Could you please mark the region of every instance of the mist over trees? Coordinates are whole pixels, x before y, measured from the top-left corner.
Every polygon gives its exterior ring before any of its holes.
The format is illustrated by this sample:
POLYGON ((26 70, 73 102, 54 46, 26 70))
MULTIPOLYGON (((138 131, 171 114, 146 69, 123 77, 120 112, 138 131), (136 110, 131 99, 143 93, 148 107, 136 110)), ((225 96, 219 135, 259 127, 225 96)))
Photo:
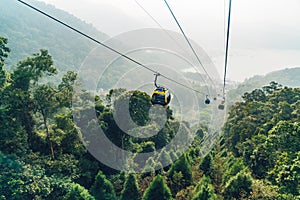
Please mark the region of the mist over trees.
MULTIPOLYGON (((9 38, 8 45, 10 47, 11 51, 10 57, 6 60, 7 64, 7 70, 11 71, 14 65, 16 65, 18 61, 25 59, 27 56, 37 52, 41 49, 47 49, 48 51, 53 57, 58 70, 64 73, 68 71, 77 71, 84 59, 96 45, 90 41, 71 31, 59 24, 51 21, 45 17, 25 7, 17 1, 5 0, 1 0, 2 6, 0 8, 0 21, 2 22, 0 25, 0 35, 9 38)), ((38 1, 31 1, 30 3, 42 10, 49 13, 67 23, 96 38, 101 41, 107 39, 107 35, 98 31, 95 27, 64 11, 58 9, 51 5, 38 1)))
MULTIPOLYGON (((6 199, 194 199, 299 199, 299 175, 300 101, 300 89, 285 87, 275 82, 243 95, 243 101, 235 103, 229 110, 222 137, 213 150, 202 158, 198 150, 207 129, 201 129, 190 148, 182 155, 178 157, 176 152, 163 151, 156 156, 174 160, 173 164, 155 171, 155 167, 161 166, 156 157, 149 158, 146 166, 148 173, 128 174, 111 169, 94 158, 87 150, 77 128, 72 119, 72 95, 76 73, 70 71, 64 74, 59 84, 48 84, 38 81, 42 78, 55 76, 58 72, 52 57, 47 50, 42 50, 20 61, 11 72, 7 72, 5 62, 10 53, 6 38, 0 37, 0 72, 1 76, 0 97, 1 140, 0 151, 0 198, 6 199)), ((164 147, 174 137, 179 123, 172 115, 172 110, 167 107, 169 115, 167 123, 157 136, 144 139, 134 138, 121 131, 113 119, 113 109, 125 99, 130 98, 130 110, 132 118, 136 123, 146 127, 144 131, 154 129, 153 125, 147 126, 149 119, 150 98, 146 93, 139 91, 127 91, 123 89, 114 89, 104 98, 97 96, 93 97, 98 120, 108 138, 120 147, 136 152, 149 152, 164 147)), ((86 98, 87 93, 83 91, 76 98, 86 98)), ((82 114, 84 119, 84 110, 89 108, 82 108, 82 114)))
MULTIPOLYGON (((84 58, 96 46, 74 33, 70 33, 58 25, 50 23, 44 18, 37 15, 10 0, 2 0, 5 5, 0 7, 0 36, 0 57, 0 199, 74 199, 141 200, 156 199, 200 200, 229 199, 264 199, 295 200, 300 198, 300 95, 299 82, 299 68, 289 69, 271 73, 264 77, 255 76, 227 93, 228 112, 226 122, 222 130, 222 136, 209 152, 203 156, 201 149, 209 130, 206 117, 210 117, 210 109, 203 105, 199 114, 205 116, 200 124, 192 125, 180 121, 180 116, 176 116, 171 107, 165 108, 167 119, 165 125, 160 129, 156 122, 152 122, 148 111, 152 107, 149 94, 139 90, 129 91, 123 88, 113 88, 105 94, 92 95, 86 91, 80 91, 74 94, 75 81, 79 79, 76 71, 84 58), (95 121, 85 123, 89 126, 94 123, 99 125, 109 140, 122 149, 132 152, 132 157, 126 161, 128 165, 138 167, 144 165, 143 173, 127 173, 110 168, 96 159, 87 149, 94 139, 98 139, 96 130, 91 130, 89 138, 83 136, 82 131, 74 121, 72 106, 74 98, 79 102, 89 101, 93 104, 77 108, 82 121, 88 119, 87 113, 92 109, 95 114, 95 121), (179 151, 169 151, 164 147, 172 142, 182 123, 187 131, 192 130, 196 132, 193 142, 183 154, 179 151), (133 137, 120 128, 116 122, 114 111, 122 107, 129 100, 129 113, 132 120, 123 119, 125 125, 138 124, 142 129, 130 129, 131 133, 138 135, 146 135, 156 132, 154 136, 143 138, 133 137), (143 163, 138 161, 137 154, 158 151, 143 163), (165 167, 161 161, 172 163, 165 167)), ((38 6, 52 13, 100 40, 105 40, 107 36, 84 22, 71 15, 40 2, 35 2, 38 6)), ((189 78, 198 89, 197 75, 188 72, 189 78)), ((121 155, 114 155, 113 159, 123 159, 121 155)), ((115 72, 122 75, 122 70, 115 72)), ((187 133, 185 139, 191 138, 187 133)), ((113 77, 105 77, 108 81, 113 77)))

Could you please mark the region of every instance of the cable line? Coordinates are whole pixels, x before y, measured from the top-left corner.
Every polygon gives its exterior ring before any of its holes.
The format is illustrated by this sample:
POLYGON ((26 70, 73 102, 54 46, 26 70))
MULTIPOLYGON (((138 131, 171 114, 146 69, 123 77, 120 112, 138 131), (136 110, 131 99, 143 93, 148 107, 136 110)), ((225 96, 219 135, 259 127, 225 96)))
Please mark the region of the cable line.
MULTIPOLYGON (((185 51, 183 47, 179 44, 173 36, 165 29, 163 27, 147 10, 136 0, 135 0, 136 4, 153 20, 169 37, 170 38, 171 38, 182 51, 185 51)), ((198 72, 203 82, 204 84, 205 82, 205 80, 198 69, 198 67, 197 69, 194 65, 190 65, 197 71, 195 72, 198 72)), ((207 87, 207 89, 209 93, 209 89, 207 87)))
POLYGON ((223 98, 225 98, 225 94, 226 80, 227 71, 228 57, 228 52, 229 40, 230 30, 230 26, 231 10, 231 0, 229 0, 229 7, 228 18, 227 31, 226 46, 225 61, 224 73, 223 88, 223 98))
POLYGON ((64 26, 81 35, 98 44, 104 47, 121 56, 125 58, 155 74, 160 74, 161 77, 163 77, 168 80, 181 86, 191 90, 198 93, 203 94, 205 94, 204 93, 200 91, 181 83, 162 74, 150 68, 138 61, 130 57, 111 47, 88 35, 77 29, 58 19, 35 7, 21 0, 16 0, 28 7, 34 10, 51 19, 64 26))
POLYGON ((176 17, 170 6, 167 1, 168 0, 164 0, 165 3, 173 17, 176 23, 184 37, 187 42, 193 53, 197 59, 197 60, 210 80, 214 86, 215 86, 214 82, 204 67, 200 59, 192 45, 185 33, 179 22, 176 17))
POLYGON ((136 0, 135 0, 136 4, 152 19, 167 35, 175 42, 180 49, 184 51, 183 47, 176 41, 174 37, 173 38, 171 34, 170 36, 170 33, 165 29, 163 27, 148 11, 136 0))

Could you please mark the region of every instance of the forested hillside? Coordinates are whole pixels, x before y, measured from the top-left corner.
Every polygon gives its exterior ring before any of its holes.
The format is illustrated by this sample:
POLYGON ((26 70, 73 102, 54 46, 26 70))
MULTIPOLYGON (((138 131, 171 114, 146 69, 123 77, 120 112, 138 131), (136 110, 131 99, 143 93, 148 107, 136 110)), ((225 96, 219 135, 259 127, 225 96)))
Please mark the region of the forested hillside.
MULTIPOLYGON (((56 76, 58 72, 52 57, 47 50, 41 50, 19 62, 11 72, 7 71, 5 62, 10 53, 6 38, 0 38, 0 135, 0 199, 95 199, 99 200, 130 199, 156 200, 163 199, 300 199, 300 156, 299 152, 300 124, 300 89, 281 86, 274 82, 260 89, 256 89, 243 95, 243 102, 235 103, 229 111, 222 138, 212 151, 203 158, 200 150, 207 131, 207 124, 200 124, 195 127, 185 126, 191 129, 197 129, 197 134, 192 144, 185 153, 162 151, 147 160, 145 169, 146 173, 130 174, 109 168, 94 158, 87 150, 88 145, 92 138, 83 138, 80 131, 73 121, 72 108, 72 95, 76 73, 69 71, 63 74, 60 83, 54 86, 40 82, 40 78, 56 76), (176 160, 169 166, 163 167, 159 160, 176 160)), ((108 138, 116 145, 137 154, 163 148, 174 138, 181 122, 173 116, 171 108, 167 108, 167 122, 157 135, 142 139, 129 136, 116 125, 113 114, 116 105, 124 99, 130 98, 130 115, 137 124, 145 127, 143 134, 156 128, 156 124, 149 124, 150 97, 146 93, 139 91, 129 91, 120 96, 122 89, 117 88, 110 91, 105 98, 90 96, 96 104, 80 108, 80 115, 84 120, 86 111, 94 108, 99 123, 108 138)), ((82 90, 75 98, 85 100, 89 94, 82 90)), ((135 164, 134 156, 129 162, 135 164)))
MULTIPOLYGON (((256 194, 261 199, 299 199, 300 184, 299 181, 300 175, 299 156, 300 148, 299 144, 300 140, 300 128, 299 124, 300 118, 300 88, 295 88, 283 87, 273 81, 269 86, 266 86, 261 89, 256 89, 249 93, 244 93, 243 98, 244 102, 237 103, 230 109, 228 118, 224 128, 223 149, 221 154, 230 159, 228 173, 235 174, 236 180, 233 179, 227 183, 230 190, 237 186, 234 182, 241 178, 249 185, 243 185, 243 192, 256 194), (256 179, 250 179, 250 175, 256 179), (255 188, 260 190, 255 192, 255 188)), ((240 196, 241 198, 241 193, 233 193, 229 191, 231 195, 240 196)))
MULTIPOLYGON (((52 21, 36 12, 29 9, 15 0, 1 0, 0 13, 0 35, 9 38, 8 45, 11 50, 11 56, 6 61, 9 68, 17 64, 17 62, 24 59, 29 55, 37 52, 41 49, 47 49, 52 56, 59 71, 65 72, 69 70, 77 70, 83 60, 95 46, 92 42, 66 28, 59 24, 52 21)), ((91 25, 79 19, 74 16, 45 3, 36 1, 27 1, 30 3, 40 9, 56 17, 87 34, 101 41, 105 40, 108 36, 100 32, 91 25)))
POLYGON ((298 78, 300 74, 300 68, 294 67, 296 68, 287 68, 283 70, 280 70, 269 73, 264 76, 260 76, 258 75, 253 77, 246 80, 245 83, 252 84, 258 84, 265 85, 272 81, 275 81, 282 84, 283 85, 293 87, 299 87, 300 85, 300 81, 298 78))
POLYGON ((247 79, 243 82, 239 84, 238 84, 237 88, 231 90, 227 92, 227 96, 230 103, 229 104, 231 105, 238 101, 242 100, 242 95, 247 92, 251 92, 253 90, 257 88, 260 88, 268 84, 273 81, 285 86, 294 87, 300 87, 300 68, 294 67, 296 68, 287 68, 283 70, 280 70, 269 73, 268 74, 263 76, 259 75, 257 75, 251 78, 247 79))

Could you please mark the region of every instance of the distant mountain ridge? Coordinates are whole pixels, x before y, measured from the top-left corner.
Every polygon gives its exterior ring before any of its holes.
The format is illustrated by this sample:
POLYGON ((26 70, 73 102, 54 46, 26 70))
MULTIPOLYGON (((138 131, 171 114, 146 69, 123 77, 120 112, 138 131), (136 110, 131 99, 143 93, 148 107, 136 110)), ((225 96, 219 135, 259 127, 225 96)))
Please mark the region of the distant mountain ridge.
POLYGON ((275 81, 285 86, 294 87, 300 87, 300 67, 296 67, 294 68, 287 68, 282 70, 274 71, 269 73, 264 76, 255 76, 246 80, 244 83, 250 84, 252 83, 256 83, 267 84, 271 81, 275 81))
MULTIPOLYGON (((56 66, 60 71, 64 72, 69 70, 76 71, 84 60, 91 50, 97 46, 89 40, 36 12, 26 7, 15 0, 1 0, 0 15, 0 36, 8 38, 8 45, 11 50, 9 57, 6 62, 8 66, 13 66, 19 61, 34 53, 37 53, 41 49, 47 49, 53 57, 56 66)), ((271 81, 275 81, 285 86, 296 87, 300 87, 300 68, 290 68, 283 70, 275 71, 263 76, 258 75, 246 80, 235 89, 228 91, 227 96, 234 99, 238 96, 240 96, 245 92, 249 92, 256 88, 260 88, 265 85, 268 85, 271 81)), ((93 25, 89 24, 70 14, 51 5, 41 2, 33 0, 28 0, 29 3, 73 26, 99 40, 103 41, 109 38, 109 36, 97 30, 93 25)), ((200 76, 193 74, 189 74, 189 78, 193 81, 198 80, 200 76)))
MULTIPOLYGON (((0 15, 0 36, 8 38, 8 45, 11 50, 9 57, 6 62, 10 66, 15 65, 19 61, 34 53, 39 52, 39 49, 47 49, 54 59, 56 67, 61 71, 74 70, 78 68, 85 58, 96 45, 89 40, 70 30, 65 27, 26 7, 17 1, 7 0, 1 0, 0 15)), ((58 9, 51 5, 36 1, 30 0, 29 3, 46 12, 61 20, 87 34, 101 41, 103 41, 109 37, 105 34, 98 31, 95 27, 64 11, 58 9)))
POLYGON ((247 79, 242 83, 241 83, 237 86, 238 87, 227 92, 227 99, 229 99, 230 103, 228 104, 232 104, 237 101, 241 100, 241 96, 246 92, 250 92, 255 89, 260 88, 264 86, 269 85, 270 82, 274 81, 282 85, 282 86, 286 86, 295 88, 300 87, 300 67, 297 67, 293 68, 288 68, 281 70, 271 72, 263 76, 264 75, 257 75, 251 78, 247 79))

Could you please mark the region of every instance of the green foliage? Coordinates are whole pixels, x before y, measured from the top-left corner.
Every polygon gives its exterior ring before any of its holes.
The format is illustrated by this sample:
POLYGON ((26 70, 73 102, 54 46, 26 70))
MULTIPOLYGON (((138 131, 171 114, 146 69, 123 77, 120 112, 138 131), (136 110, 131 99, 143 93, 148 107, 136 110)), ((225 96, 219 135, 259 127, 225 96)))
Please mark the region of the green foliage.
POLYGON ((299 135, 300 137, 300 130, 299 132, 300 127, 300 123, 298 122, 283 121, 279 121, 269 132, 269 135, 266 142, 271 144, 276 145, 276 148, 280 148, 282 151, 291 152, 296 152, 300 151, 299 143, 300 141, 299 135))
MULTIPOLYGON (((35 124, 34 120, 35 106, 33 91, 34 84, 44 75, 53 75, 56 73, 56 69, 53 65, 52 57, 48 53, 46 50, 41 50, 41 52, 30 57, 20 62, 15 70, 10 75, 10 84, 6 86, 0 95, 2 108, 3 115, 2 125, 4 125, 3 129, 3 143, 2 150, 6 152, 20 154, 20 152, 25 153, 27 148, 34 143, 35 134, 33 129, 35 124), (16 148, 11 149, 14 144, 16 148), (12 132, 14 136, 11 138, 12 132)), ((51 109, 48 99, 43 98, 39 102, 40 108, 44 111, 50 111, 51 109), (42 105, 46 103, 48 105, 42 105)), ((47 87, 48 91, 52 91, 52 87, 47 87)), ((37 91, 44 92, 42 88, 42 90, 35 90, 37 91)), ((43 114, 49 114, 48 112, 43 114)))
POLYGON ((1 133, 0 142, 1 143, 0 147, 0 151, 11 154, 21 155, 25 154, 28 149, 28 142, 27 144, 28 137, 24 128, 21 123, 21 122, 17 121, 15 117, 12 112, 13 112, 11 108, 9 108, 1 107, 0 126, 1 133))
POLYGON ((61 199, 61 197, 67 193, 69 186, 71 182, 68 177, 59 177, 57 173, 54 175, 49 176, 44 168, 39 165, 32 165, 26 164, 18 159, 12 156, 6 155, 0 152, 0 196, 6 199, 61 199))
POLYGON ((146 200, 155 200, 159 199, 164 200, 171 200, 173 199, 171 193, 171 192, 167 185, 165 184, 164 179, 161 175, 158 175, 152 182, 148 188, 145 192, 143 198, 141 199, 146 200))
POLYGON ((286 152, 283 152, 279 157, 274 167, 269 173, 269 179, 274 183, 279 186, 280 191, 283 193, 289 193, 295 195, 299 195, 300 187, 300 152, 296 153, 296 157, 290 155, 286 152))
POLYGON ((260 101, 265 102, 266 100, 266 95, 263 90, 259 89, 256 89, 254 90, 250 93, 246 92, 242 97, 246 102, 256 101, 260 101))
POLYGON ((72 120, 72 116, 70 112, 66 112, 66 113, 57 114, 53 117, 53 121, 55 122, 52 126, 55 138, 54 138, 56 142, 59 147, 60 152, 64 154, 70 154, 79 157, 87 152, 82 142, 82 140, 79 133, 76 128, 76 126, 72 120))
MULTIPOLYGON (((254 177, 271 181, 274 187, 278 187, 279 196, 291 195, 295 196, 299 195, 299 177, 295 174, 299 174, 297 166, 297 152, 299 152, 299 117, 298 113, 299 107, 300 92, 299 88, 293 88, 283 87, 273 81, 269 86, 265 86, 262 90, 255 90, 254 92, 245 94, 245 102, 235 104, 229 112, 229 117, 225 125, 224 132, 225 146, 238 157, 242 157, 245 164, 251 171, 254 177)), ((236 167, 227 170, 224 176, 224 181, 228 183, 233 174, 243 169, 243 167, 237 163, 236 167)))
POLYGON ((56 95, 56 91, 51 86, 47 85, 42 85, 38 87, 37 87, 34 92, 35 108, 46 118, 50 117, 51 114, 55 112, 58 106, 57 104, 56 95))
POLYGON ((242 171, 245 171, 246 169, 245 165, 244 164, 242 159, 234 159, 234 160, 233 164, 232 164, 228 166, 227 165, 227 169, 224 174, 223 179, 223 183, 225 183, 229 181, 229 179, 237 174, 242 171))
POLYGON ((88 190, 81 186, 82 185, 76 184, 72 184, 70 190, 65 196, 63 199, 66 200, 94 200, 95 198, 89 194, 88 190))
POLYGON ((175 163, 173 163, 170 169, 167 174, 167 176, 171 182, 171 186, 170 186, 173 193, 174 194, 193 183, 193 177, 191 168, 190 164, 187 159, 187 157, 184 153, 175 163))
POLYGON ((4 64, 5 57, 6 59, 8 56, 8 52, 9 54, 10 50, 7 46, 7 40, 8 42, 7 38, 0 37, 0 66, 1 68, 4 64))
POLYGON ((149 95, 146 93, 138 91, 135 91, 131 96, 129 102, 129 109, 130 115, 133 121, 136 122, 137 125, 142 126, 146 125, 149 120, 149 110, 151 106, 150 99, 149 95))
POLYGON ((51 159, 52 160, 47 160, 45 164, 47 170, 47 174, 49 175, 62 174, 74 180, 74 178, 75 180, 80 172, 78 169, 78 160, 71 154, 63 154, 58 156, 57 156, 55 160, 51 159))
POLYGON ((203 159, 200 164, 199 167, 199 169, 203 171, 205 175, 209 176, 213 175, 211 174, 212 172, 214 167, 213 158, 211 154, 207 154, 203 159))
POLYGON ((3 69, 4 65, 4 62, 7 57, 8 57, 8 52, 9 54, 10 50, 7 46, 7 40, 8 42, 7 38, 0 37, 0 92, 5 85, 7 77, 6 76, 6 72, 4 68, 3 69))
MULTIPOLYGON (((4 68, 4 60, 10 50, 6 49, 7 40, 0 38, 0 49, 2 49, 0 81, 0 128, 1 132, 0 143, 0 199, 117 199, 116 194, 122 199, 138 199, 144 191, 143 199, 172 199, 172 195, 179 199, 212 199, 223 198, 275 199, 297 199, 299 192, 300 111, 300 89, 283 87, 273 82, 269 85, 245 94, 244 101, 234 105, 229 112, 221 144, 206 156, 199 166, 202 142, 208 128, 183 124, 173 119, 172 110, 166 108, 168 120, 159 132, 156 124, 160 117, 148 115, 151 105, 148 95, 144 92, 119 89, 112 90, 104 100, 99 96, 92 96, 84 90, 73 96, 73 89, 77 74, 70 71, 64 75, 60 84, 42 84, 41 79, 57 74, 51 55, 45 49, 19 62, 13 71, 7 72, 4 68), (95 103, 78 109, 83 122, 87 119, 87 111, 94 110, 98 119, 87 123, 88 129, 92 123, 99 124, 109 139, 119 147, 134 152, 134 156, 127 161, 134 166, 140 167, 134 157, 139 153, 145 153, 161 150, 146 161, 144 170, 150 170, 138 179, 131 173, 125 180, 124 172, 120 173, 100 163, 84 147, 99 139, 96 129, 90 129, 90 137, 83 137, 73 121, 72 108, 72 97, 81 102, 90 102, 95 103), (180 152, 167 152, 163 147, 168 144, 178 131, 181 124, 187 129, 198 130, 196 139, 188 151, 169 167, 162 168, 162 164, 176 159, 180 152), (125 101, 129 102, 129 114, 135 124, 143 127, 129 130, 134 133, 146 135, 154 131, 157 135, 147 138, 135 138, 126 133, 117 125, 113 114, 116 109, 125 105, 125 101), (192 183, 201 179, 196 186, 192 183), (165 177, 171 189, 166 185, 165 177), (89 188, 92 195, 84 188, 89 188)), ((133 123, 129 119, 125 119, 123 124, 133 123)), ((115 155, 114 159, 121 159, 120 155, 115 155)), ((185 139, 191 136, 187 134, 185 139)))
POLYGON ((280 196, 280 194, 276 191, 277 189, 277 187, 273 186, 269 183, 261 180, 253 180, 252 185, 252 192, 250 197, 248 198, 251 199, 266 200, 281 199, 280 196))
POLYGON ((124 172, 126 171, 122 171, 118 173, 113 175, 110 175, 109 179, 113 185, 116 195, 116 196, 120 197, 123 190, 124 190, 125 184, 127 177, 126 173, 124 172))
POLYGON ((44 126, 46 130, 46 135, 47 141, 49 144, 50 149, 53 160, 55 158, 54 153, 53 144, 51 136, 51 131, 48 125, 48 119, 50 115, 54 113, 58 107, 57 101, 55 97, 56 92, 51 86, 43 85, 35 89, 34 94, 35 107, 37 111, 41 113, 43 120, 44 126))
POLYGON ((103 171, 99 171, 95 178, 95 181, 90 190, 91 194, 95 197, 96 200, 112 200, 116 199, 115 191, 114 190, 113 186, 110 181, 106 179, 106 176, 101 172, 103 171))
POLYGON ((40 53, 36 53, 31 57, 26 58, 25 60, 18 63, 17 67, 12 74, 13 84, 14 88, 19 88, 25 91, 27 91, 29 88, 31 82, 35 83, 44 75, 52 76, 56 74, 57 74, 57 70, 53 65, 52 55, 49 55, 47 50, 40 50, 40 53))
POLYGON ((155 150, 155 143, 152 141, 149 141, 142 143, 141 147, 142 145, 142 152, 145 153, 154 152, 155 150))
POLYGON ((192 200, 216 200, 218 199, 216 194, 215 194, 213 186, 209 177, 205 176, 203 176, 197 185, 195 189, 195 191, 196 195, 194 196, 192 200))
MULTIPOLYGON (((60 71, 65 72, 71 70, 76 71, 89 53, 95 46, 93 43, 74 32, 69 30, 45 17, 43 17, 38 13, 27 8, 16 1, 2 0, 3 5, 0 9, 0 21, 2 22, 0 28, 0 35, 3 35, 9 39, 9 46, 11 50, 11 55, 7 60, 8 66, 14 66, 18 61, 24 59, 27 55, 38 51, 41 47, 47 49, 55 59, 60 71)), ((58 18, 88 34, 100 40, 105 40, 108 36, 100 32, 90 24, 87 23, 64 11, 60 10, 49 4, 37 1, 31 1, 32 4, 42 10, 58 18)))
POLYGON ((87 152, 83 154, 79 154, 81 155, 78 160, 78 168, 80 169, 80 173, 77 178, 76 180, 78 183, 86 188, 91 188, 94 183, 97 173, 101 168, 102 170, 101 165, 92 155, 87 152))
POLYGON ((14 192, 17 192, 19 187, 17 183, 23 183, 23 182, 17 179, 20 177, 22 171, 21 162, 16 159, 15 157, 8 155, 7 155, 0 151, 0 196, 4 198, 5 199, 9 199, 13 197, 14 192))
POLYGON ((224 188, 223 194, 225 199, 229 199, 234 198, 239 199, 244 198, 250 196, 250 194, 252 190, 252 180, 251 176, 244 171, 241 171, 236 175, 230 178, 228 182, 226 184, 224 188))
POLYGON ((121 194, 121 200, 136 200, 140 199, 139 196, 139 191, 136 179, 134 174, 129 174, 127 177, 124 188, 121 194))
POLYGON ((67 73, 63 75, 62 80, 62 81, 58 86, 59 93, 58 94, 56 98, 58 98, 60 103, 60 105, 71 108, 72 103, 73 89, 76 78, 77 80, 77 75, 75 72, 69 71, 67 73))
POLYGON ((193 180, 192 174, 191 171, 191 167, 189 163, 185 154, 184 154, 174 163, 172 165, 168 173, 168 177, 172 179, 172 178, 176 171, 177 172, 181 172, 183 176, 183 180, 181 181, 184 181, 186 185, 188 185, 192 184, 193 180))

